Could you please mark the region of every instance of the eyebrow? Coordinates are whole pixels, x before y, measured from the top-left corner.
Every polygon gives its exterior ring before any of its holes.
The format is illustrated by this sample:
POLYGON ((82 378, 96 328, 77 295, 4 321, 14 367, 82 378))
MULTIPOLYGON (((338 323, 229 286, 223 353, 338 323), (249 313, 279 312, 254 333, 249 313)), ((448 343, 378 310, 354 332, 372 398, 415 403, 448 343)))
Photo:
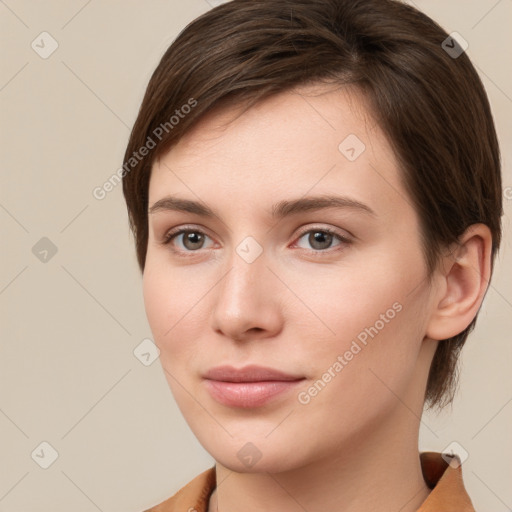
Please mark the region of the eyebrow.
MULTIPOLYGON (((350 209, 359 211, 372 216, 376 216, 376 213, 367 205, 349 197, 329 195, 307 197, 291 200, 283 200, 272 206, 270 213, 271 217, 275 219, 282 218, 307 211, 331 208, 350 209)), ((148 213, 151 214, 161 211, 180 211, 194 214, 205 217, 216 217, 214 211, 207 206, 199 202, 174 196, 167 196, 158 200, 149 208, 148 213)))
MULTIPOLYGON (((376 214, 369 206, 354 199, 348 197, 328 195, 322 195, 324 196, 304 197, 297 199, 280 201, 271 208, 270 214, 273 219, 280 219, 292 215, 308 211, 330 208, 336 208, 356 210, 374 217, 376 214)), ((215 212, 207 206, 199 202, 181 198, 174 196, 166 196, 157 201, 149 208, 148 213, 151 214, 162 211, 178 211, 191 213, 204 217, 216 217, 215 212)))
POLYGON ((375 212, 370 207, 363 203, 354 199, 348 197, 329 195, 323 195, 325 196, 306 197, 288 201, 286 200, 281 201, 272 207, 271 214, 273 218, 281 218, 286 216, 311 210, 316 210, 330 208, 344 208, 357 210, 375 216, 375 212))

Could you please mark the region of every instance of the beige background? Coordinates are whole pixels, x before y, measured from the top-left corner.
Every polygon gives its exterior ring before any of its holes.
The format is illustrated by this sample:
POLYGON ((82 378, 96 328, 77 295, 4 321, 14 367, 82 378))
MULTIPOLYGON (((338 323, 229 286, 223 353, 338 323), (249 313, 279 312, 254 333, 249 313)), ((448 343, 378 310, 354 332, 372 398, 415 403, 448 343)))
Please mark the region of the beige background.
MULTIPOLYGON (((2 237, 0 292, 2 333, 0 359, 0 512, 79 512, 110 511, 137 512, 164 499, 214 462, 195 439, 177 409, 158 360, 146 367, 132 353, 142 340, 151 337, 142 302, 141 285, 120 185, 100 201, 94 198, 91 191, 102 184, 120 167, 130 128, 135 119, 148 78, 168 45, 186 24, 212 6, 204 0, 44 1, 0 0, 2 52, 0 75, 1 138, 2 164, 0 210, 2 237), (40 32, 47 31, 59 47, 45 60, 30 46, 33 40, 39 53, 50 51, 52 40, 40 32), (59 454, 47 470, 39 466, 50 461, 51 450, 40 443, 48 442, 59 454)), ((415 1, 416 5, 439 22, 448 32, 457 31, 469 42, 468 53, 479 70, 491 100, 502 148, 506 194, 505 238, 493 281, 477 328, 464 351, 460 391, 452 409, 439 416, 424 415, 420 449, 441 451, 455 441, 470 455, 463 465, 465 483, 478 511, 511 511, 512 441, 512 383, 510 375, 512 311, 510 222, 512 206, 512 77, 510 71, 512 0, 415 1)))

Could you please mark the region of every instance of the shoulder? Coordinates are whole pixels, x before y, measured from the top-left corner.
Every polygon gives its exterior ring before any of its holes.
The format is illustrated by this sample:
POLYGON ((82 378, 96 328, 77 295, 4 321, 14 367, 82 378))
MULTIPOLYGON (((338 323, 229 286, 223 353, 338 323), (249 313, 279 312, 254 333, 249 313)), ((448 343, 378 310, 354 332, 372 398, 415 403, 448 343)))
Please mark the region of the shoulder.
POLYGON ((472 502, 464 486, 460 459, 456 456, 450 457, 445 454, 434 452, 424 452, 420 454, 422 470, 425 482, 432 490, 430 494, 426 500, 417 512, 475 512, 472 502))

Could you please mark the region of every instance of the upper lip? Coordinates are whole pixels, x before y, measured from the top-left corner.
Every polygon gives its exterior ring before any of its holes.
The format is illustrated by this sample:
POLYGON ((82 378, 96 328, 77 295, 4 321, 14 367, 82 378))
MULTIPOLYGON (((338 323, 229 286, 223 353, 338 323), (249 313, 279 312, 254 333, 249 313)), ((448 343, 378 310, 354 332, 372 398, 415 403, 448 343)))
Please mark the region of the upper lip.
POLYGON ((237 369, 231 366, 221 366, 215 367, 207 371, 204 376, 207 379, 228 382, 250 382, 273 381, 292 381, 304 379, 304 377, 295 375, 287 374, 281 371, 275 369, 254 365, 250 365, 239 369, 237 369))

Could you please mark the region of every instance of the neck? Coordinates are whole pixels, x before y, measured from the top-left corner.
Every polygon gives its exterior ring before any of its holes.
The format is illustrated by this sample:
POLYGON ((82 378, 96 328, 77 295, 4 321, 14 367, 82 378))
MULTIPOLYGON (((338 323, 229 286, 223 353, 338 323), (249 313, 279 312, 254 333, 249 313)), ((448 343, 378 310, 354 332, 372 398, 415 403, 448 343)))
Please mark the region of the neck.
POLYGON ((405 406, 398 404, 395 413, 368 437, 368 432, 360 433, 357 439, 352 439, 335 454, 315 460, 306 466, 277 473, 238 473, 216 463, 217 487, 210 500, 208 512, 234 512, 240 509, 241 502, 245 512, 277 511, 282 512, 318 512, 328 510, 340 512, 358 512, 376 510, 383 512, 416 512, 430 492, 423 479, 418 449, 419 420, 405 406))

